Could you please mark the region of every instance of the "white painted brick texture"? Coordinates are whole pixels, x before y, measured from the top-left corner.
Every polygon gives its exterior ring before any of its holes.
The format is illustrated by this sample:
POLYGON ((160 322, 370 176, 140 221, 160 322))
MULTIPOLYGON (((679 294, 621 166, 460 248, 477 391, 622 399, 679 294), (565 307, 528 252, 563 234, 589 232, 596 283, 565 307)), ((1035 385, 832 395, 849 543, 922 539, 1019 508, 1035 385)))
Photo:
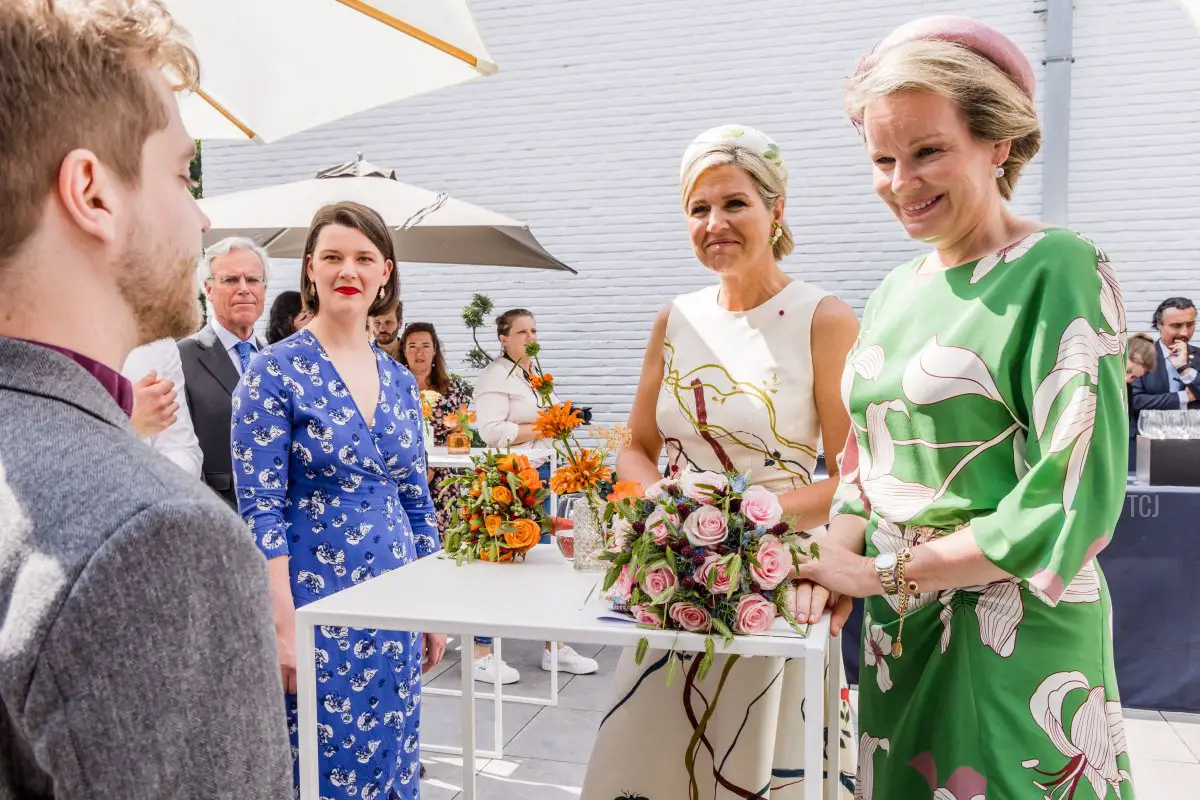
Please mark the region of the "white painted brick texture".
MULTIPOLYGON (((1010 34, 1039 65, 1044 49, 1044 0, 933 2, 746 0, 728 3, 669 0, 474 0, 475 14, 501 72, 498 76, 372 111, 268 146, 213 142, 204 149, 205 189, 209 195, 308 177, 320 167, 353 158, 356 150, 377 164, 396 168, 401 179, 524 219, 547 248, 580 271, 577 276, 539 271, 403 264, 406 319, 434 321, 458 370, 469 343, 458 313, 474 291, 486 292, 502 309, 520 305, 536 311, 548 366, 568 396, 596 408, 600 421, 623 421, 636 384, 644 343, 654 313, 670 296, 707 285, 711 279, 691 254, 678 197, 678 160, 693 135, 719 123, 738 122, 762 128, 780 140, 791 174, 788 214, 799 246, 784 269, 838 293, 859 311, 884 273, 919 250, 871 193, 869 165, 856 134, 841 113, 841 83, 870 44, 907 19, 930 13, 963 13, 988 21, 1010 34)), ((1196 133, 1200 115, 1200 37, 1171 0, 1079 0, 1076 15, 1070 222, 1106 246, 1119 268, 1134 329, 1145 324, 1154 305, 1167 294, 1200 295, 1200 273, 1191 239, 1200 217, 1195 199, 1200 180, 1196 133)), ((1017 210, 1036 217, 1041 207, 1041 163, 1035 160, 1021 181, 1017 210)), ((271 289, 295 288, 295 262, 279 264, 271 289)), ((352 63, 328 65, 351 72, 352 63)))

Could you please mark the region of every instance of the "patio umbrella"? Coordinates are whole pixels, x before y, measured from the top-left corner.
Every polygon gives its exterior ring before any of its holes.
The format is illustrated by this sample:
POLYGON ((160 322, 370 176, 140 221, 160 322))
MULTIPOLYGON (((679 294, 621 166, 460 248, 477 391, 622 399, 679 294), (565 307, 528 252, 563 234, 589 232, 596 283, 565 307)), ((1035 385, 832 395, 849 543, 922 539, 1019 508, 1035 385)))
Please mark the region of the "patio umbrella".
POLYGON ((497 72, 474 21, 467 0, 179 0, 165 0, 172 15, 191 34, 201 62, 200 90, 180 97, 184 122, 194 138, 270 141, 374 107, 497 72))
POLYGON ((398 181, 393 170, 385 170, 361 159, 321 170, 313 179, 205 198, 199 202, 213 225, 205 237, 205 246, 228 236, 246 236, 261 243, 274 258, 301 258, 312 215, 323 205, 343 201, 355 201, 378 211, 392 231, 398 260, 405 262, 506 266, 575 271, 546 251, 523 222, 475 205, 398 181))

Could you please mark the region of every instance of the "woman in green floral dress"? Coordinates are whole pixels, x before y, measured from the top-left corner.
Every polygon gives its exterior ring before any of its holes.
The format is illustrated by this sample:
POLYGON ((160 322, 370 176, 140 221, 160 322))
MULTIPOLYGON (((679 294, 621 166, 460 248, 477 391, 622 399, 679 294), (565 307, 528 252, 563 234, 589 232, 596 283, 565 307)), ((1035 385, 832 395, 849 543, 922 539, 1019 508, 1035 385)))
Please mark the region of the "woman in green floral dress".
POLYGON ((894 270, 867 302, 859 341, 849 357, 842 388, 852 419, 827 544, 799 573, 828 587, 840 613, 847 595, 867 597, 860 693, 858 798, 880 800, 981 800, 1133 798, 1113 664, 1110 596, 1094 556, 1108 543, 1123 504, 1127 445, 1123 305, 1113 269, 1098 246, 1070 231, 1019 218, 1007 206, 1018 175, 1040 146, 1031 67, 1017 48, 1000 33, 971 19, 924 19, 896 31, 863 61, 848 87, 847 105, 873 161, 875 189, 911 235, 934 250, 894 270))

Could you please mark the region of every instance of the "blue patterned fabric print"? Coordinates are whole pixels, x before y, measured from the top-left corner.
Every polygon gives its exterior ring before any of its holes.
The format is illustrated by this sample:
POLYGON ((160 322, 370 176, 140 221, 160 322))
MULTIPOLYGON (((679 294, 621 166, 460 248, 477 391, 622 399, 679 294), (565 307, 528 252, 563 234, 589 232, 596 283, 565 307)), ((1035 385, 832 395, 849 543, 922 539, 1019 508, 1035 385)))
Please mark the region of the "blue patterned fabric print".
MULTIPOLYGON (((251 364, 233 397, 233 459, 239 509, 266 558, 288 555, 293 598, 297 608, 432 553, 439 548, 434 510, 428 490, 419 401, 415 379, 405 368, 375 349, 381 386, 374 422, 370 429, 326 353, 311 332, 303 331, 262 351, 251 364)), ((321 798, 387 799, 390 792, 405 800, 419 799, 418 741, 422 655, 421 633, 321 627, 316 635, 321 798)), ((294 755, 298 754, 296 696, 285 697, 294 755)))

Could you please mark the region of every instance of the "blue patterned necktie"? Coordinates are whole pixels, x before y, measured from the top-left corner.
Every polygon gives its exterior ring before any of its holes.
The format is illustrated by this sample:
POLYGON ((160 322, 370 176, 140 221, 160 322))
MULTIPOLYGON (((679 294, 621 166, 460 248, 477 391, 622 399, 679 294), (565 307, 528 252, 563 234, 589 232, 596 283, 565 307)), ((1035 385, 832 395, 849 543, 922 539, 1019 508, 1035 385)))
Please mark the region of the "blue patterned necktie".
POLYGON ((241 374, 245 374, 251 361, 251 359, 255 351, 253 345, 248 341, 240 341, 235 345, 235 349, 239 357, 241 366, 241 374))

